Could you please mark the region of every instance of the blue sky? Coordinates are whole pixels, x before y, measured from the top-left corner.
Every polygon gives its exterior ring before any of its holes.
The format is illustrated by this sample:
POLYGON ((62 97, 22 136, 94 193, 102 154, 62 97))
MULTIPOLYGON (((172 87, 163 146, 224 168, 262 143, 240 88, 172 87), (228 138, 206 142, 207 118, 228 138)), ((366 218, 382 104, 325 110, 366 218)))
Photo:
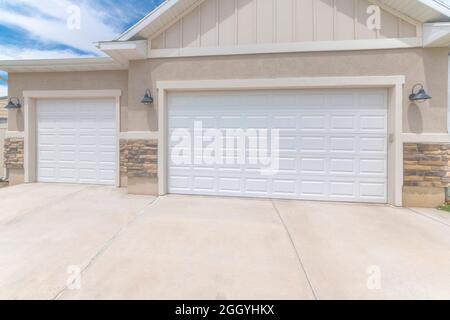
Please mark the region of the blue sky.
MULTIPOLYGON (((133 0, 129 1, 111 0, 79 0, 75 1, 65 0, 0 0, 0 60, 23 59, 67 58, 97 56, 102 54, 94 47, 93 42, 113 39, 142 18, 164 0, 133 0), (80 29, 67 27, 73 12, 73 4, 80 8, 80 29)), ((0 81, 0 96, 7 95, 6 81, 0 81)), ((7 74, 0 70, 0 78, 7 78, 7 74)))

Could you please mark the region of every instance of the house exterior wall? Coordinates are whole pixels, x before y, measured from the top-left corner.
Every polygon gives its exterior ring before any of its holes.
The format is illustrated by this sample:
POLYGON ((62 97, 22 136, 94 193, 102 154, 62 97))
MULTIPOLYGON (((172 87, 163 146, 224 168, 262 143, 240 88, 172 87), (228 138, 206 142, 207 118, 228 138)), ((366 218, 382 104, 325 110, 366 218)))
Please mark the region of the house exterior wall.
MULTIPOLYGON (((128 71, 69 72, 43 73, 11 73, 9 83, 10 96, 23 97, 23 90, 78 90, 121 89, 121 131, 157 131, 157 99, 156 82, 167 80, 255 79, 262 78, 305 77, 374 76, 405 75, 403 124, 405 133, 447 133, 448 83, 447 66, 448 62, 448 48, 437 48, 423 49, 412 49, 379 50, 344 52, 297 53, 206 57, 162 59, 132 61, 128 71), (408 99, 412 86, 418 82, 423 83, 427 91, 434 97, 431 101, 421 104, 412 104, 408 99), (141 100, 147 87, 151 89, 155 100, 154 107, 142 105, 141 100)), ((24 131, 24 125, 22 112, 9 111, 9 131, 24 131)))
MULTIPOLYGON (((182 80, 255 79, 275 78, 340 77, 405 75, 406 84, 403 90, 403 133, 447 133, 448 74, 441 70, 447 70, 448 58, 448 50, 444 48, 422 49, 405 49, 335 52, 267 54, 184 58, 172 58, 132 61, 128 71, 112 71, 57 73, 10 73, 10 85, 11 95, 22 97, 23 90, 69 90, 122 89, 123 93, 121 101, 121 132, 158 132, 158 96, 156 88, 156 81, 182 80), (415 83, 423 83, 428 92, 433 96, 432 100, 422 104, 413 104, 407 99, 415 83), (147 87, 151 90, 156 101, 153 106, 145 106, 140 102, 147 87)), ((121 168, 122 186, 128 186, 130 193, 157 193, 156 158, 157 142, 149 138, 147 142, 137 139, 121 140, 121 168), (143 143, 149 148, 135 148, 143 143), (132 167, 139 171, 128 170, 132 167)), ((9 131, 23 131, 23 116, 20 112, 10 111, 9 131)))
POLYGON ((206 0, 164 31, 151 40, 151 49, 200 48, 239 46, 254 44, 287 43, 317 41, 326 41, 407 38, 419 36, 415 25, 384 10, 381 10, 381 30, 378 32, 367 27, 368 14, 367 9, 373 4, 366 0, 243 0, 232 1, 228 0, 206 0))
POLYGON ((277 78, 290 77, 326 77, 406 75, 406 84, 403 91, 404 104, 403 115, 403 132, 408 133, 447 133, 447 89, 448 77, 446 73, 448 50, 444 48, 422 49, 412 49, 379 50, 342 52, 297 53, 207 57, 160 59, 131 62, 129 70, 128 130, 133 131, 157 131, 157 105, 156 82, 166 80, 200 80, 277 78), (421 104, 413 104, 407 99, 414 84, 423 83, 425 87, 433 97, 431 101, 421 104), (156 100, 154 107, 145 106, 139 103, 146 88, 150 88, 156 100))

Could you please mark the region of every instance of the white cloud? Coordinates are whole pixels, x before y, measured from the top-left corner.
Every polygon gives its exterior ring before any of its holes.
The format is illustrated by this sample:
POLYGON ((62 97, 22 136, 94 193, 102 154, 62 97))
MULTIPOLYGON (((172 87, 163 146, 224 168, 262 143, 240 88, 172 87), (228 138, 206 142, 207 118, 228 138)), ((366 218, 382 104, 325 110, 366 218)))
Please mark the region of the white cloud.
POLYGON ((70 50, 43 50, 27 48, 21 48, 13 46, 4 46, 0 45, 0 60, 20 60, 25 59, 55 59, 76 58, 82 56, 70 50))
POLYGON ((108 17, 107 13, 93 6, 91 2, 85 0, 83 1, 74 2, 80 8, 81 18, 81 29, 72 30, 68 27, 67 22, 70 17, 70 12, 66 11, 74 4, 70 1, 64 0, 48 0, 44 1, 28 0, 4 0, 0 2, 0 20, 2 24, 15 28, 19 28, 28 33, 30 37, 42 42, 61 44, 95 54, 100 54, 92 43, 103 40, 111 40, 121 31, 118 25, 114 25, 114 20, 110 19, 107 24, 108 17), (13 10, 10 6, 20 6, 27 9, 33 14, 26 14, 21 11, 13 10))

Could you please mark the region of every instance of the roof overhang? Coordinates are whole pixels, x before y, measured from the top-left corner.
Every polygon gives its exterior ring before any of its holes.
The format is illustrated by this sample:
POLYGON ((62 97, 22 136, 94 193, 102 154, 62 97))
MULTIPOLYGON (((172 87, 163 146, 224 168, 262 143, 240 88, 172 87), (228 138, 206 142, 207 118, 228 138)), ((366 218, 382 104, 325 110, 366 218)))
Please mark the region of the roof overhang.
POLYGON ((450 47, 450 22, 446 23, 436 23, 424 24, 423 31, 423 45, 426 47, 450 47))
POLYGON ((185 14, 191 8, 196 6, 206 0, 166 0, 162 4, 125 32, 115 40, 119 41, 140 40, 145 39, 150 39, 171 23, 175 21, 185 14))
POLYGON ((146 59, 148 56, 148 44, 147 40, 141 40, 137 41, 118 41, 100 42, 96 44, 97 48, 99 49, 115 60, 125 65, 131 60, 137 60, 146 59))
POLYGON ((398 12, 411 18, 421 23, 442 22, 450 21, 450 8, 443 3, 432 0, 368 0, 371 2, 377 4, 381 6, 386 6, 393 10, 398 12))
POLYGON ((120 63, 109 57, 99 57, 95 58, 87 58, 65 59, 53 59, 31 60, 0 60, 0 70, 8 72, 53 72, 76 71, 90 71, 113 70, 126 70, 127 66, 120 63))

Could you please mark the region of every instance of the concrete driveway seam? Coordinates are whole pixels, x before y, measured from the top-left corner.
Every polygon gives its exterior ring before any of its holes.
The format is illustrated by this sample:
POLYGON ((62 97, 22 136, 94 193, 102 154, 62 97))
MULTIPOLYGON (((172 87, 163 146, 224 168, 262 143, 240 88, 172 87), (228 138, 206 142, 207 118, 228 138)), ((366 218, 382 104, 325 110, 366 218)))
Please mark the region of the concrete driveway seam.
POLYGON ((282 217, 282 216, 276 205, 275 201, 272 198, 271 202, 274 209, 278 216, 278 217, 286 232, 292 247, 293 248, 300 266, 301 270, 305 275, 307 281, 315 300, 320 300, 313 285, 312 284, 311 280, 307 272, 300 253, 299 252, 292 237, 286 224, 282 217))
POLYGON ((48 209, 54 206, 59 204, 69 198, 73 197, 77 194, 82 192, 89 188, 89 186, 86 186, 81 189, 74 192, 72 192, 61 197, 56 200, 52 200, 51 203, 47 203, 42 205, 38 207, 32 208, 24 211, 19 215, 13 219, 3 224, 3 225, 7 225, 14 221, 27 215, 34 212, 44 209, 48 209))
MULTIPOLYGON (((80 276, 88 270, 98 259, 113 243, 127 228, 131 225, 149 208, 157 204, 159 197, 157 197, 144 206, 136 213, 134 218, 125 225, 123 226, 108 240, 105 243, 93 256, 86 265, 81 271, 80 276)), ((54 296, 52 300, 59 300, 64 294, 67 289, 67 284, 54 296)))
POLYGON ((422 217, 426 218, 433 221, 446 226, 446 227, 450 227, 450 224, 447 223, 443 221, 432 217, 424 214, 415 210, 412 208, 406 208, 417 215, 421 216, 422 217))

